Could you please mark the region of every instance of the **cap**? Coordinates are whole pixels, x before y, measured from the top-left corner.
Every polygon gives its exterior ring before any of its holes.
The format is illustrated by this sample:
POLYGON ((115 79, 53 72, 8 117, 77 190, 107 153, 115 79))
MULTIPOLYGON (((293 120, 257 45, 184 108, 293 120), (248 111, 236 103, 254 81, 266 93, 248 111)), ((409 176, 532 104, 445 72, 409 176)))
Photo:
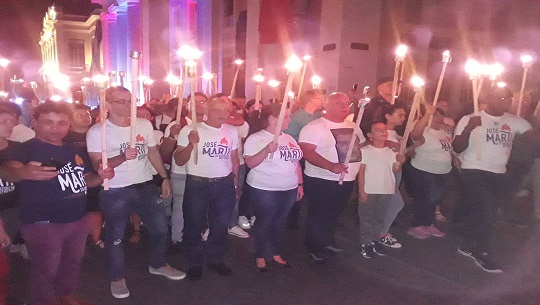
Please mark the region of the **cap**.
POLYGON ((389 76, 384 77, 380 78, 379 78, 376 83, 376 87, 380 86, 382 84, 389 82, 393 82, 393 78, 389 76))

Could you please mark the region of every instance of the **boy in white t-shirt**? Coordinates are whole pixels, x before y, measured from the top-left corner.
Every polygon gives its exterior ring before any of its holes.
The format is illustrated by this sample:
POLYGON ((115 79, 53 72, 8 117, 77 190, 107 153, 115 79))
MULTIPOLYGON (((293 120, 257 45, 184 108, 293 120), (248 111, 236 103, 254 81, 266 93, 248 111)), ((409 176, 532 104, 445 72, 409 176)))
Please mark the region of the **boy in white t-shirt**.
POLYGON ((379 241, 379 233, 383 224, 383 220, 391 198, 395 191, 396 183, 394 174, 401 171, 401 166, 405 159, 403 156, 397 154, 385 145, 388 137, 388 131, 386 125, 380 121, 372 124, 370 132, 367 135, 372 141, 361 149, 362 155, 362 159, 358 176, 359 194, 360 201, 358 207, 358 213, 360 220, 361 254, 366 258, 373 258, 376 254, 383 255, 382 250, 377 248, 376 245, 379 241))

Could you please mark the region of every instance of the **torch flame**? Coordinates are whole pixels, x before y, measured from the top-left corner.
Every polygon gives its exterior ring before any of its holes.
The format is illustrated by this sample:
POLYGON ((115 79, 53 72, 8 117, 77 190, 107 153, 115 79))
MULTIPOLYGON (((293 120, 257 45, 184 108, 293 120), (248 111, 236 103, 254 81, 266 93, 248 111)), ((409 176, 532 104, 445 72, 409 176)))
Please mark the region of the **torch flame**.
POLYGON ((411 82, 415 88, 416 89, 421 88, 419 87, 425 86, 425 83, 423 79, 418 76, 413 76, 411 80, 411 82))
POLYGON ((447 50, 443 52, 442 62, 447 62, 447 63, 451 61, 451 55, 449 50, 447 50))
POLYGON ((505 88, 507 85, 507 83, 502 81, 500 81, 496 83, 496 86, 499 88, 505 88))
POLYGON ((239 65, 243 64, 244 61, 241 59, 236 59, 234 62, 235 64, 239 66, 239 65))
POLYGON ((396 60, 398 61, 402 61, 406 56, 408 51, 408 47, 405 45, 403 44, 398 46, 395 52, 396 56, 396 60))
POLYGON ((188 45, 183 45, 178 51, 177 53, 183 60, 188 61, 194 61, 198 60, 202 56, 203 52, 196 48, 188 45))
POLYGON ((475 60, 474 60, 471 59, 466 62, 465 67, 466 72, 470 75, 471 78, 475 78, 481 75, 481 71, 482 67, 481 67, 480 63, 475 60))
POLYGON ((213 74, 207 71, 203 73, 202 78, 206 80, 212 80, 214 76, 213 74))
POLYGON ((299 71, 303 65, 302 61, 294 54, 288 58, 288 59, 285 65, 285 67, 289 73, 293 73, 299 71))
POLYGON ((309 55, 305 55, 304 57, 303 55, 303 60, 306 61, 307 61, 311 60, 311 56, 309 55))
POLYGON ((316 85, 320 85, 322 81, 321 77, 317 75, 313 75, 311 78, 311 80, 312 84, 318 86, 316 85))
POLYGON ((524 68, 525 67, 530 67, 532 63, 533 59, 533 57, 531 55, 527 54, 523 55, 522 55, 520 59, 521 59, 524 68))
POLYGON ((5 58, 0 58, 0 67, 5 68, 9 65, 11 61, 5 58))
POLYGON ((255 82, 260 83, 264 82, 265 79, 263 75, 259 74, 258 74, 254 76, 253 79, 255 82))
POLYGON ((109 79, 108 76, 104 75, 96 75, 92 77, 92 81, 94 82, 95 86, 101 89, 103 89, 107 87, 107 83, 109 79))
POLYGON ((273 88, 277 88, 280 84, 280 82, 276 80, 272 79, 273 80, 269 80, 268 85, 273 88))
POLYGON ((180 85, 182 82, 180 78, 170 73, 169 73, 166 78, 165 81, 166 81, 171 85, 180 85))

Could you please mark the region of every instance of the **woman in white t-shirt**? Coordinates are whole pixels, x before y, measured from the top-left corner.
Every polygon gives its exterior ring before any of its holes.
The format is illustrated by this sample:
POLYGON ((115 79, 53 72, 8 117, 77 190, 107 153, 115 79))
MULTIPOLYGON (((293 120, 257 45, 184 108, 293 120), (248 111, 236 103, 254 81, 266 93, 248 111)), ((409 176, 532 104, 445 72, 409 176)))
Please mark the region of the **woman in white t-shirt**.
MULTIPOLYGON (((303 180, 299 161, 303 155, 298 144, 291 136, 281 132, 277 143, 272 142, 277 126, 281 105, 277 104, 269 104, 262 108, 259 119, 261 124, 254 124, 263 130, 256 131, 248 137, 244 145, 244 154, 246 165, 252 169, 248 174, 246 182, 250 187, 250 194, 253 206, 254 215, 257 220, 252 228, 256 254, 256 266, 260 272, 268 271, 265 260, 267 246, 274 262, 286 268, 291 266, 281 256, 287 217, 295 201, 301 199, 303 195, 303 180)), ((287 129, 290 119, 288 112, 284 118, 281 131, 287 129)))
POLYGON ((412 228, 408 230, 408 234, 419 239, 424 239, 432 236, 439 237, 444 237, 446 234, 438 229, 433 225, 433 220, 435 215, 436 207, 439 203, 443 195, 445 179, 452 167, 452 132, 444 125, 444 113, 441 109, 427 104, 426 109, 426 113, 416 124, 411 133, 412 140, 416 142, 415 155, 411 160, 410 172, 409 176, 411 181, 409 188, 412 194, 414 204, 412 228), (430 116, 433 116, 431 127, 427 127, 430 116))

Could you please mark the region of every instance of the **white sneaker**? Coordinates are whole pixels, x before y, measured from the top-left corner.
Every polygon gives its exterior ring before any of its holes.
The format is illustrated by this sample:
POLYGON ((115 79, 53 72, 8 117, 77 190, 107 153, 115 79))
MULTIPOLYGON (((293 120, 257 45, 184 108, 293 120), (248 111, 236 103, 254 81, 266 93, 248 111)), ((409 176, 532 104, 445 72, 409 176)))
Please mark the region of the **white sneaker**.
POLYGON ((183 272, 174 268, 167 264, 165 264, 165 265, 159 268, 154 268, 149 266, 148 270, 151 274, 162 275, 172 280, 180 280, 185 278, 187 274, 183 272))
POLYGON ((111 282, 111 294, 116 298, 126 298, 130 296, 130 293, 126 285, 125 279, 121 279, 121 280, 111 282))
POLYGON ((206 229, 206 231, 204 233, 201 237, 202 241, 206 241, 208 238, 209 233, 209 229, 206 229))
POLYGON ((252 216, 250 219, 251 226, 253 226, 255 222, 256 218, 255 216, 252 216))
POLYGON ((245 230, 246 229, 251 229, 251 225, 246 216, 239 216, 238 220, 238 224, 241 228, 245 230))
POLYGON ((238 236, 236 237, 243 238, 248 238, 249 236, 250 235, 238 226, 231 227, 233 228, 228 229, 228 233, 231 235, 238 236))

